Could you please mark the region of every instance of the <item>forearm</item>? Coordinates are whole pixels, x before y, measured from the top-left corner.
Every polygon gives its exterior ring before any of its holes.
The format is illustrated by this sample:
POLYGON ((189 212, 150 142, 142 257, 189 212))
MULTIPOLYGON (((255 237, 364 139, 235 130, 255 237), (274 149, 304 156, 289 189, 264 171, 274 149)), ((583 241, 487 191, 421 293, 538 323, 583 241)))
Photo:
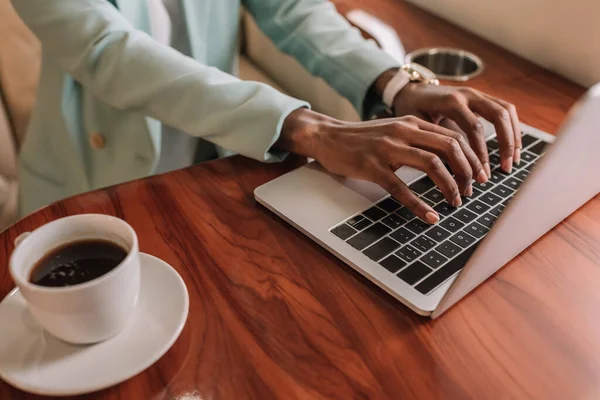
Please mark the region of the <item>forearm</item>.
POLYGON ((249 12, 254 16, 262 30, 268 35, 281 50, 292 55, 310 72, 323 78, 343 96, 347 97, 362 116, 364 101, 368 90, 378 77, 385 71, 399 66, 395 60, 384 52, 372 41, 365 40, 357 29, 353 28, 343 16, 338 13, 331 2, 323 0, 300 1, 296 0, 245 0, 249 12))
POLYGON ((378 77, 375 81, 371 87, 372 92, 377 98, 382 99, 383 97, 383 93, 387 85, 391 80, 395 76, 399 70, 399 68, 392 68, 385 71, 380 75, 378 77))
POLYGON ((294 110, 307 104, 284 95, 269 86, 255 82, 242 82, 237 78, 211 67, 206 66, 166 46, 160 45, 145 33, 135 29, 126 19, 105 0, 15 0, 14 4, 19 14, 41 41, 45 52, 57 60, 65 71, 101 100, 115 107, 148 115, 194 136, 200 136, 230 150, 261 160, 271 160, 270 155, 266 153, 276 139, 285 117, 294 110))

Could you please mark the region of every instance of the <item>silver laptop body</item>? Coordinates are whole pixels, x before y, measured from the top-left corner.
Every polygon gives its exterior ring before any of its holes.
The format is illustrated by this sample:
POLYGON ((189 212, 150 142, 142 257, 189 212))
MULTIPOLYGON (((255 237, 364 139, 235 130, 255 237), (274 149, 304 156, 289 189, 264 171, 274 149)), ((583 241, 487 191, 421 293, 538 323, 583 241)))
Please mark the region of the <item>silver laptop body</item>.
POLYGON ((418 314, 437 317, 600 191, 600 84, 592 88, 572 109, 555 137, 522 123, 524 144, 523 163, 509 175, 500 172, 493 126, 485 122, 494 178, 486 185, 478 186, 473 198, 458 209, 450 210, 423 173, 408 167, 402 167, 396 173, 405 182, 438 210, 443 210, 441 222, 434 226, 425 226, 392 200, 378 185, 365 181, 343 178, 327 173, 314 161, 257 188, 254 193, 257 201, 295 227, 418 314))

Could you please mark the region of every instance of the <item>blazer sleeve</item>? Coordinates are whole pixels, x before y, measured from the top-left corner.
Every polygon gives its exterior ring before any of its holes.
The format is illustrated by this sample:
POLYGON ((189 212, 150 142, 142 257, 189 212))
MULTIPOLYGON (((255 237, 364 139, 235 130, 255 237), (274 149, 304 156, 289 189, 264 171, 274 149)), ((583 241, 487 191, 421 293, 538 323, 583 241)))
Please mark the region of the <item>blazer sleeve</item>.
POLYGON ((132 26, 115 7, 105 0, 14 0, 13 5, 21 17, 40 40, 45 53, 56 60, 66 72, 100 99, 119 109, 143 113, 191 135, 201 137, 229 150, 261 161, 277 161, 286 155, 269 151, 278 138, 285 117, 298 108, 309 107, 308 103, 287 96, 265 84, 243 81, 218 69, 204 65, 154 40, 148 35, 132 26))
POLYGON ((357 28, 352 27, 346 19, 338 13, 333 4, 327 0, 244 0, 245 5, 263 32, 270 37, 279 49, 293 56, 311 73, 321 77, 326 81, 341 95, 351 102, 360 115, 365 116, 365 101, 368 90, 379 76, 386 70, 400 66, 397 61, 382 50, 372 41, 364 39, 357 28))

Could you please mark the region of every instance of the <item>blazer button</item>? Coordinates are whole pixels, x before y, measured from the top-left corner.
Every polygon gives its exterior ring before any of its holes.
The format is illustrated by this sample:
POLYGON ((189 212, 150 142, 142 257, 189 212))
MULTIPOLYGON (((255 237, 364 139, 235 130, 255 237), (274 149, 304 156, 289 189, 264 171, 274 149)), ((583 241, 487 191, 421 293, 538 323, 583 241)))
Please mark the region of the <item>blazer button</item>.
POLYGON ((106 141, 105 137, 101 133, 95 132, 90 137, 90 144, 94 149, 99 150, 104 149, 106 145, 106 141))

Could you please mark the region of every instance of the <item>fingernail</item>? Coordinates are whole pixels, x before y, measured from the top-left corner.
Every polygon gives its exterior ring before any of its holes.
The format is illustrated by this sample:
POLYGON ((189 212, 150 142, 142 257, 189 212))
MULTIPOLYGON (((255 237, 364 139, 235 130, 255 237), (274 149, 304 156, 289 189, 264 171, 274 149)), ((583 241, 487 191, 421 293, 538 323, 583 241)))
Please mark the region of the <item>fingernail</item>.
POLYGON ((486 174, 489 179, 491 176, 491 170, 490 165, 487 161, 483 166, 486 174))
POLYGON ((520 148, 516 148, 514 154, 514 160, 515 164, 520 164, 521 160, 521 150, 520 148))
MULTIPOLYGON (((480 183, 486 183, 488 180, 487 172, 486 172, 483 170, 481 170, 477 176, 477 181, 480 183)), ((490 165, 488 164, 486 164, 488 167, 489 169, 490 165)), ((484 167, 485 169, 485 166, 484 167)))
POLYGON ((436 224, 438 221, 439 223, 439 215, 436 213, 432 211, 428 211, 425 215, 426 221, 431 224, 436 224))
POLYGON ((462 200, 460 196, 458 196, 453 200, 452 205, 453 207, 457 208, 461 206, 462 204, 462 200))
POLYGON ((465 193, 464 191, 465 196, 469 197, 472 196, 473 192, 473 188, 472 185, 469 185, 465 191, 465 193))
POLYGON ((505 172, 510 173, 512 172, 513 161, 513 157, 508 157, 508 158, 502 161, 502 168, 505 172))

